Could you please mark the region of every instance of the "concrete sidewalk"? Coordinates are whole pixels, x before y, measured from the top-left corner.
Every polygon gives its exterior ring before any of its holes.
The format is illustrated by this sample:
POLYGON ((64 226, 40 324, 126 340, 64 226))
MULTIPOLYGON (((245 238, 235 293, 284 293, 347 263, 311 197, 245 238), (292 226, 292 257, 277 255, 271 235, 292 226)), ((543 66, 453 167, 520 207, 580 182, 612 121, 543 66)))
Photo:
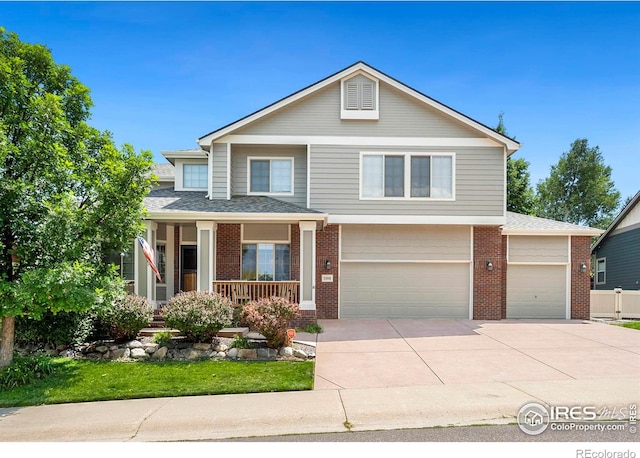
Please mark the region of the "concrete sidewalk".
POLYGON ((613 378, 593 380, 531 381, 508 383, 483 383, 337 390, 186 397, 98 402, 5 409, 0 409, 0 441, 10 442, 41 441, 65 442, 104 441, 179 441, 224 439, 257 436, 335 432, 371 430, 483 424, 502 424, 515 422, 518 410, 526 403, 536 401, 552 405, 588 405, 621 409, 640 402, 638 378, 613 378))

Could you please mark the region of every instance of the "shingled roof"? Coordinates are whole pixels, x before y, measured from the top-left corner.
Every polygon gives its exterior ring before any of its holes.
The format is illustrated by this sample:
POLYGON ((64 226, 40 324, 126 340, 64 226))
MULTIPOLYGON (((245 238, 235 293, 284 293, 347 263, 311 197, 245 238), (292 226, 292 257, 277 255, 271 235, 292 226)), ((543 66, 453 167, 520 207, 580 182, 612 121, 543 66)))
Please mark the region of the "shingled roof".
POLYGON ((544 235, 574 235, 595 236, 599 235, 604 231, 595 228, 563 222, 511 212, 506 212, 506 222, 503 228, 503 234, 519 235, 533 235, 537 234, 544 235))
POLYGON ((190 191, 176 191, 172 188, 161 188, 152 190, 144 200, 145 207, 151 217, 161 217, 165 215, 177 216, 191 214, 219 214, 223 216, 230 214, 236 215, 246 213, 256 215, 260 214, 285 215, 309 215, 310 219, 321 219, 327 215, 321 212, 265 196, 233 196, 230 200, 222 199, 209 200, 206 196, 206 192, 190 191))

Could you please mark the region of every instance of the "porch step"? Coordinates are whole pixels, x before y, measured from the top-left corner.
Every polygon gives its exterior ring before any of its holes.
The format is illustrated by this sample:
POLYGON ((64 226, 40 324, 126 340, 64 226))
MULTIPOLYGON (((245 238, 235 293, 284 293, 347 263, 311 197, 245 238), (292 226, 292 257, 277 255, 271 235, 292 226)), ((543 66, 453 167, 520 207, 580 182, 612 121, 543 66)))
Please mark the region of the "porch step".
POLYGON ((240 327, 236 328, 224 328, 220 330, 217 334, 218 337, 223 337, 232 338, 236 335, 238 335, 242 337, 245 337, 249 332, 249 328, 245 327, 240 327))

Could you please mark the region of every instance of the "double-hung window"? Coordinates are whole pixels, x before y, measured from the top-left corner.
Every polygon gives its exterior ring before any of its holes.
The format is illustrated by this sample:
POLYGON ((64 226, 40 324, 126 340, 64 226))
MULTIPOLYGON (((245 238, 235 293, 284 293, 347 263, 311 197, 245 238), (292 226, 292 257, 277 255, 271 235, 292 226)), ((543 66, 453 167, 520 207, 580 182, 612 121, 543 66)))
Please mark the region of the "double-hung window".
POLYGON ((454 199, 454 154, 395 153, 362 153, 361 160, 361 198, 367 199, 386 198, 415 198, 454 199))
POLYGON ((293 194, 293 158, 249 158, 248 168, 249 170, 249 185, 248 194, 293 194))
POLYGON ((596 284, 605 284, 606 282, 606 258, 600 258, 596 260, 596 284))

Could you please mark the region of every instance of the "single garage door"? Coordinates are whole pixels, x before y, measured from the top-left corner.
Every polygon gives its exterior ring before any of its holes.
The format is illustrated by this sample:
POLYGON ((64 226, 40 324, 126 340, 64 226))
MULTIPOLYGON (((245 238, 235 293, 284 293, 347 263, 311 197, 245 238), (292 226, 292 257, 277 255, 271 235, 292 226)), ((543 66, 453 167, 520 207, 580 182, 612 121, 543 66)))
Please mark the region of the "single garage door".
POLYGON ((507 318, 551 318, 562 319, 566 318, 567 291, 567 281, 568 241, 567 237, 543 236, 509 236, 509 264, 507 270, 507 318))
POLYGON ((342 227, 340 279, 340 318, 469 318, 471 237, 469 227, 391 226, 364 226, 357 225, 342 227))

